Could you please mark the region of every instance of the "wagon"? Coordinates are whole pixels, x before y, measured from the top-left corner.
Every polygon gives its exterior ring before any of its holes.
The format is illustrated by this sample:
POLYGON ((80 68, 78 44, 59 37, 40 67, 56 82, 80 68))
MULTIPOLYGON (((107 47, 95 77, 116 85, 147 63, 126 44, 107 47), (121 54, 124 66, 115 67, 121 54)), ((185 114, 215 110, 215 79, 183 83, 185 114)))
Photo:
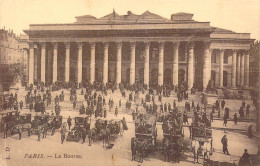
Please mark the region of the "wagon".
POLYGON ((78 142, 82 137, 83 132, 87 133, 90 129, 91 118, 88 116, 86 117, 75 117, 75 125, 68 134, 66 140, 69 141, 74 141, 78 142))
POLYGON ((113 120, 109 122, 107 126, 108 129, 109 127, 110 132, 110 136, 116 136, 121 135, 122 137, 123 133, 123 126, 121 120, 116 121, 114 120, 113 120))
POLYGON ((182 113, 179 112, 178 109, 176 109, 169 113, 170 114, 165 115, 162 126, 163 132, 163 143, 161 148, 163 153, 164 153, 165 159, 166 162, 168 156, 168 161, 170 158, 169 156, 175 156, 175 161, 179 161, 180 154, 182 150, 182 145, 184 133, 183 128, 183 117, 182 113))
POLYGON ((39 127, 43 127, 44 125, 47 126, 50 118, 50 115, 42 114, 44 115, 38 115, 34 116, 34 120, 32 120, 31 125, 31 132, 32 134, 36 134, 38 133, 38 129, 39 127))
POLYGON ((31 114, 22 114, 18 116, 15 116, 15 124, 11 129, 10 127, 10 131, 12 135, 16 133, 18 133, 18 129, 20 128, 22 132, 27 131, 28 131, 28 133, 30 132, 31 128, 31 114))
POLYGON ((212 129, 204 124, 199 122, 197 125, 192 124, 190 127, 190 137, 192 140, 192 151, 194 155, 194 163, 196 158, 198 162, 198 156, 204 156, 204 160, 206 156, 208 160, 209 158, 210 160, 210 155, 212 155, 214 150, 212 145, 213 141, 212 133, 212 129), (204 155, 203 153, 204 151, 204 155))
POLYGON ((142 114, 138 116, 136 121, 135 122, 135 137, 139 140, 143 140, 141 141, 147 142, 148 139, 150 143, 151 140, 151 145, 154 147, 155 147, 157 135, 156 120, 156 116, 149 114, 142 114))

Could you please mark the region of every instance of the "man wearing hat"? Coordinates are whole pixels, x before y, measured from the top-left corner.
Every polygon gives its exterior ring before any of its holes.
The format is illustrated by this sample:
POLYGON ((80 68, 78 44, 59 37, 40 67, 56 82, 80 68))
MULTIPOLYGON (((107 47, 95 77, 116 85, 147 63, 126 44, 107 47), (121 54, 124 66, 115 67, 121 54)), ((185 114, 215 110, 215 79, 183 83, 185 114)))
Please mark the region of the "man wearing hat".
POLYGON ((242 163, 243 166, 251 166, 252 165, 251 162, 250 157, 250 153, 249 155, 247 149, 245 149, 244 152, 244 154, 243 154, 241 159, 242 163))
POLYGON ((228 140, 226 136, 227 135, 224 135, 221 140, 221 141, 223 145, 223 153, 229 155, 230 155, 228 151, 228 149, 227 146, 228 148, 227 142, 228 144, 228 140))

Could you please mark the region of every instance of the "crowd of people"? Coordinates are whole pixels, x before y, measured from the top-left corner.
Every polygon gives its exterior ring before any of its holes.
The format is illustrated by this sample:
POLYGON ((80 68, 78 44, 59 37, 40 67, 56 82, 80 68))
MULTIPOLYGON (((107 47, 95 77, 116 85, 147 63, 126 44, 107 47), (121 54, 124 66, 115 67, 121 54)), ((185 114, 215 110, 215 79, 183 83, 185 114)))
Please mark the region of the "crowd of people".
MULTIPOLYGON (((133 119, 135 121, 139 115, 145 113, 155 115, 157 118, 166 113, 172 113, 178 104, 185 100, 184 109, 182 113, 183 119, 183 124, 190 125, 189 120, 190 116, 192 119, 191 125, 200 126, 201 123, 205 124, 207 127, 211 127, 211 123, 218 118, 223 112, 223 125, 227 126, 228 119, 230 119, 230 109, 226 105, 226 101, 223 99, 219 99, 213 104, 211 112, 207 112, 208 107, 199 103, 195 103, 194 100, 189 101, 189 94, 196 94, 196 89, 194 85, 190 93, 188 92, 187 83, 182 83, 176 86, 168 84, 161 86, 153 84, 149 87, 141 83, 137 83, 132 85, 125 83, 121 83, 118 85, 115 83, 104 84, 100 82, 95 82, 92 84, 88 82, 81 83, 73 82, 57 82, 53 84, 45 84, 41 82, 35 83, 25 87, 27 93, 24 100, 25 102, 25 106, 31 111, 40 112, 43 114, 48 114, 46 110, 49 106, 54 106, 55 115, 60 115, 63 110, 60 104, 65 101, 65 96, 64 91, 70 91, 70 100, 73 109, 78 110, 80 114, 85 114, 91 117, 93 116, 97 118, 101 117, 106 119, 108 113, 113 111, 116 118, 122 109, 131 111, 133 119), (113 95, 114 91, 119 88, 122 98, 116 102, 113 97, 108 97, 108 90, 111 90, 113 95), (166 103, 163 98, 169 98, 172 94, 176 94, 177 100, 173 99, 166 103), (84 95, 84 101, 79 101, 77 92, 75 91, 80 90, 80 95, 84 95), (52 91, 56 93, 54 99, 52 91), (130 94, 126 97, 126 91, 130 94), (143 93, 144 98, 140 97, 143 93)), ((19 109, 22 110, 24 106, 23 100, 18 101, 17 93, 10 95, 8 102, 4 105, 4 109, 12 109, 17 110, 17 114, 19 115, 19 109)), ((240 109, 233 115, 235 124, 238 124, 238 120, 241 118, 249 117, 250 109, 250 104, 246 104, 243 99, 240 109)), ((225 135, 221 141, 223 145, 223 153, 229 154, 227 146, 227 138, 225 135)), ((63 143, 66 135, 66 127, 62 125, 61 132, 61 143, 63 143)), ((71 130, 72 122, 71 116, 67 119, 68 129, 71 130)), ((251 139, 253 136, 252 124, 248 129, 248 134, 251 139)), ((37 139, 40 140, 40 135, 37 139)))

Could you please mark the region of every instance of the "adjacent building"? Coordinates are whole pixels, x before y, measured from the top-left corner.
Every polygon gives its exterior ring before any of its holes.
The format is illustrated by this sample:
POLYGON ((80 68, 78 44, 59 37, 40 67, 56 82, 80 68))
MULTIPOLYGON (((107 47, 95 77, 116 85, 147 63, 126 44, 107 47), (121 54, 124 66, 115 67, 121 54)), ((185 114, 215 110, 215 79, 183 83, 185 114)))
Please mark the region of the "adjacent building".
POLYGON ((120 15, 113 11, 112 13, 100 18, 89 15, 80 16, 76 17, 76 22, 69 24, 31 24, 29 29, 23 31, 28 35, 28 51, 24 52, 28 58, 28 82, 32 84, 34 80, 46 82, 67 81, 77 80, 78 82, 89 81, 92 83, 95 81, 100 81, 104 83, 113 82, 119 83, 124 82, 132 84, 136 82, 141 82, 147 85, 154 83, 161 85, 168 83, 176 85, 181 81, 187 82, 189 89, 195 84, 201 87, 205 88, 211 78, 216 87, 246 88, 249 87, 249 49, 254 40, 250 38, 250 33, 237 33, 232 31, 210 26, 210 22, 200 22, 193 20, 193 14, 185 13, 178 13, 174 14, 168 19, 147 11, 139 15, 135 14, 130 11, 125 15, 120 15))

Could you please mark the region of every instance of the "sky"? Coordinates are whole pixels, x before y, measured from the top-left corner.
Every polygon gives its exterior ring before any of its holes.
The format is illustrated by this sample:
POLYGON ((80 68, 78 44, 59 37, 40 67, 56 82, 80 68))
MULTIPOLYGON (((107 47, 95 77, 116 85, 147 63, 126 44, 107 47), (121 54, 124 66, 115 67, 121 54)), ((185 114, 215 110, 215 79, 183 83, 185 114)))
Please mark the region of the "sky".
POLYGON ((71 23, 75 22, 75 16, 86 15, 92 15, 98 18, 111 13, 114 9, 119 15, 123 15, 127 13, 127 11, 131 11, 136 14, 141 14, 148 10, 153 13, 160 15, 166 18, 170 19, 171 14, 181 12, 192 13, 194 14, 193 19, 197 21, 206 22, 210 22, 212 26, 231 30, 240 33, 251 33, 251 38, 259 40, 260 38, 260 0, 0 0, 0 28, 11 29, 17 34, 23 33, 23 30, 29 29, 29 24, 61 23, 71 23))

